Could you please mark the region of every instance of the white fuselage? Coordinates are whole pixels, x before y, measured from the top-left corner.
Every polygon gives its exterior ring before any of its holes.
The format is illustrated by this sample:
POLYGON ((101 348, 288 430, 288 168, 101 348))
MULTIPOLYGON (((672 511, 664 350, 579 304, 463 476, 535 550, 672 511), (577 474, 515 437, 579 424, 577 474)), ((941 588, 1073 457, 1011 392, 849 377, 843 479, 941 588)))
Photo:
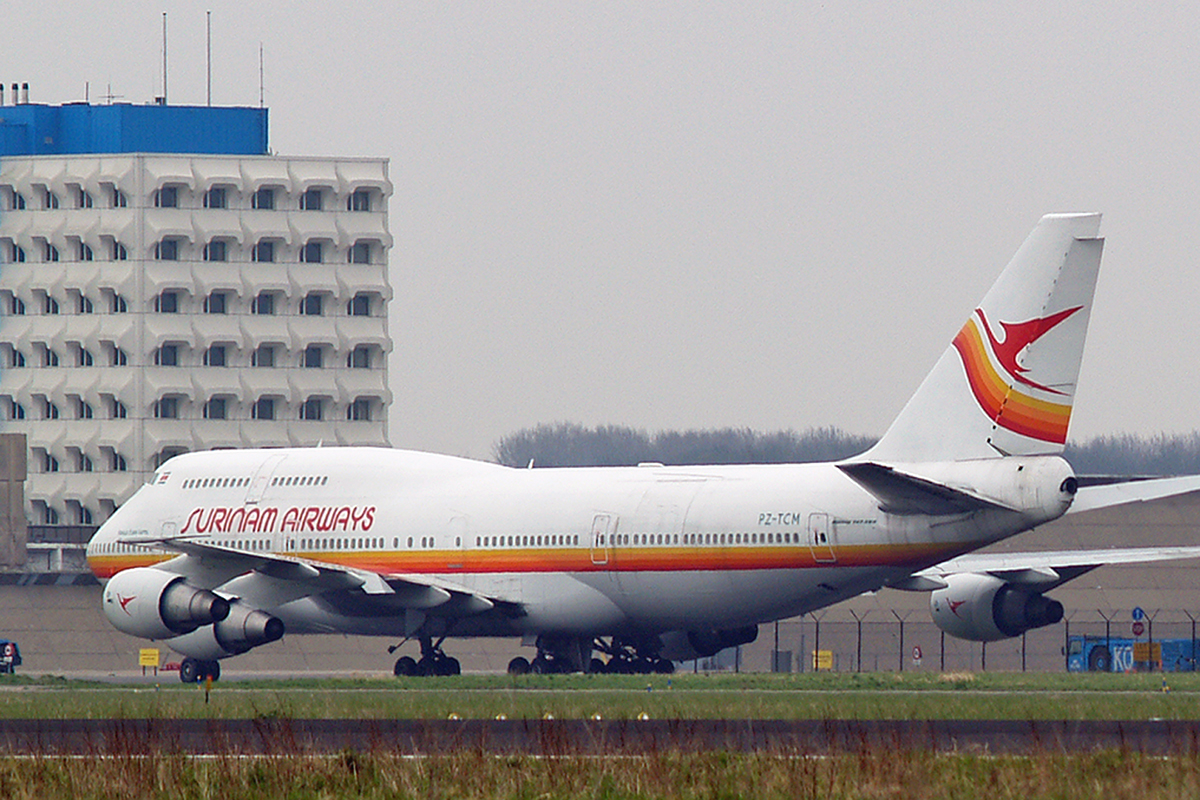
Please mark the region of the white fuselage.
MULTIPOLYGON (((383 449, 329 448, 324 449, 226 451, 191 454, 173 459, 108 520, 88 546, 89 563, 100 578, 174 557, 174 552, 129 543, 134 539, 186 537, 242 552, 261 553, 394 577, 417 576, 496 602, 485 614, 455 614, 451 635, 509 635, 523 633, 598 635, 737 627, 803 613, 902 579, 925 567, 1059 516, 1067 506, 1052 502, 1015 511, 992 509, 946 516, 882 513, 879 501, 831 464, 741 466, 517 469, 445 456, 383 449)), ((403 596, 291 596, 257 598, 294 633, 326 631, 394 636, 411 632, 403 596)), ((1039 469, 1029 469, 1029 481, 1039 480, 1039 469)))

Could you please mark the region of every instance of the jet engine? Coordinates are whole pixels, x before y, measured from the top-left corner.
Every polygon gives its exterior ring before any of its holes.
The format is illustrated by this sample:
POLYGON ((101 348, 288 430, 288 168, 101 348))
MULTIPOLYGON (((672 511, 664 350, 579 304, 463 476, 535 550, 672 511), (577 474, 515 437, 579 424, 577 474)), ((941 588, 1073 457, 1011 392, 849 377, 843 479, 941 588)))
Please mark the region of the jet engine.
POLYGON ((758 627, 753 625, 733 629, 690 631, 673 631, 660 635, 662 646, 659 656, 672 661, 682 661, 709 657, 724 649, 755 641, 758 634, 758 627))
POLYGON ((974 641, 988 642, 1018 636, 1029 630, 1057 623, 1063 618, 1063 604, 1042 594, 988 575, 965 573, 948 576, 946 587, 933 591, 930 602, 932 618, 940 629, 958 638, 974 641))
POLYGON ((284 623, 275 616, 236 600, 229 604, 229 614, 212 625, 203 627, 169 641, 169 646, 178 653, 203 661, 212 661, 244 653, 256 646, 279 640, 284 634, 284 623))
POLYGON ((230 612, 230 603, 211 591, 187 584, 183 576, 157 569, 144 567, 125 570, 112 577, 105 586, 103 607, 106 618, 116 629, 133 636, 154 640, 171 638, 226 619, 230 612))

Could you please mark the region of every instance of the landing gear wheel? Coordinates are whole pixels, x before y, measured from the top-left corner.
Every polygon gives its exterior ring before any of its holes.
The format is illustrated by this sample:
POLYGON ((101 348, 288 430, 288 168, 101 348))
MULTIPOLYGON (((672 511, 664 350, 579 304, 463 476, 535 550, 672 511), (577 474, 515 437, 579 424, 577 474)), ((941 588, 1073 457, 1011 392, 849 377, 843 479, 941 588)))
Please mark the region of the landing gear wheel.
POLYGON ((673 662, 664 658, 660 658, 653 662, 654 672, 658 674, 667 675, 673 674, 675 671, 675 666, 673 662))
POLYGON ((530 662, 523 657, 516 657, 509 662, 507 669, 508 674, 513 675, 524 675, 529 673, 530 669, 530 662))
POLYGON ((201 662, 201 669, 198 677, 198 681, 203 681, 207 678, 211 677, 212 681, 215 682, 219 680, 221 671, 219 662, 214 660, 212 661, 201 662))
POLYGON ((446 657, 443 662, 444 668, 444 675, 451 676, 456 676, 461 674, 461 666, 459 660, 453 657, 446 657))
POLYGON ((403 656, 396 661, 394 667, 394 675, 398 677, 403 676, 414 676, 418 674, 417 662, 411 656, 403 656))
POLYGON ((180 665, 179 674, 181 682, 188 684, 192 684, 196 683, 200 680, 201 662, 191 658, 185 658, 180 665))
POLYGON ((598 658, 592 658, 590 661, 589 672, 595 674, 603 674, 608 671, 605 662, 598 658))

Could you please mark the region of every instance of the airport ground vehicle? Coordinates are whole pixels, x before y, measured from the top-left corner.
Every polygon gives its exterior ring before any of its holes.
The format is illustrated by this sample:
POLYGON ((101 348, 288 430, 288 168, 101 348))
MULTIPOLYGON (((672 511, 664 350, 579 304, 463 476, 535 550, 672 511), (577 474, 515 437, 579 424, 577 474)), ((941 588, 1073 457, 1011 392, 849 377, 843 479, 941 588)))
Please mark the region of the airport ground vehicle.
POLYGON ((22 661, 19 648, 15 641, 0 639, 0 673, 6 673, 11 674, 15 672, 16 667, 21 665, 22 661))
POLYGON ((1070 637, 1067 646, 1067 669, 1071 672, 1095 671, 1102 672, 1149 671, 1178 672, 1196 671, 1197 657, 1200 653, 1200 641, 1187 638, 1163 639, 1153 641, 1114 636, 1083 635, 1070 637))

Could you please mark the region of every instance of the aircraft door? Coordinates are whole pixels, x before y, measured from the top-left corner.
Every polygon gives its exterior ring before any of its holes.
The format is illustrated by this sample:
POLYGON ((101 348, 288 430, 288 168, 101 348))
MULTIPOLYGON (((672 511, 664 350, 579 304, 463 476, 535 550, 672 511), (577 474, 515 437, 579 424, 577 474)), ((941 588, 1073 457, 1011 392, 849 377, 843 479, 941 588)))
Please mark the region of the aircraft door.
POLYGON ((600 566, 609 564, 612 533, 615 529, 612 515, 606 514, 597 514, 594 518, 592 527, 590 551, 592 564, 600 566))
POLYGON ((246 495, 245 504, 257 504, 262 498, 270 482, 271 477, 278 466, 287 456, 281 455, 272 455, 265 460, 252 479, 246 495))
POLYGON ((808 533, 810 550, 816 562, 831 564, 837 561, 834 549, 833 530, 829 514, 820 512, 810 514, 808 520, 808 533))

